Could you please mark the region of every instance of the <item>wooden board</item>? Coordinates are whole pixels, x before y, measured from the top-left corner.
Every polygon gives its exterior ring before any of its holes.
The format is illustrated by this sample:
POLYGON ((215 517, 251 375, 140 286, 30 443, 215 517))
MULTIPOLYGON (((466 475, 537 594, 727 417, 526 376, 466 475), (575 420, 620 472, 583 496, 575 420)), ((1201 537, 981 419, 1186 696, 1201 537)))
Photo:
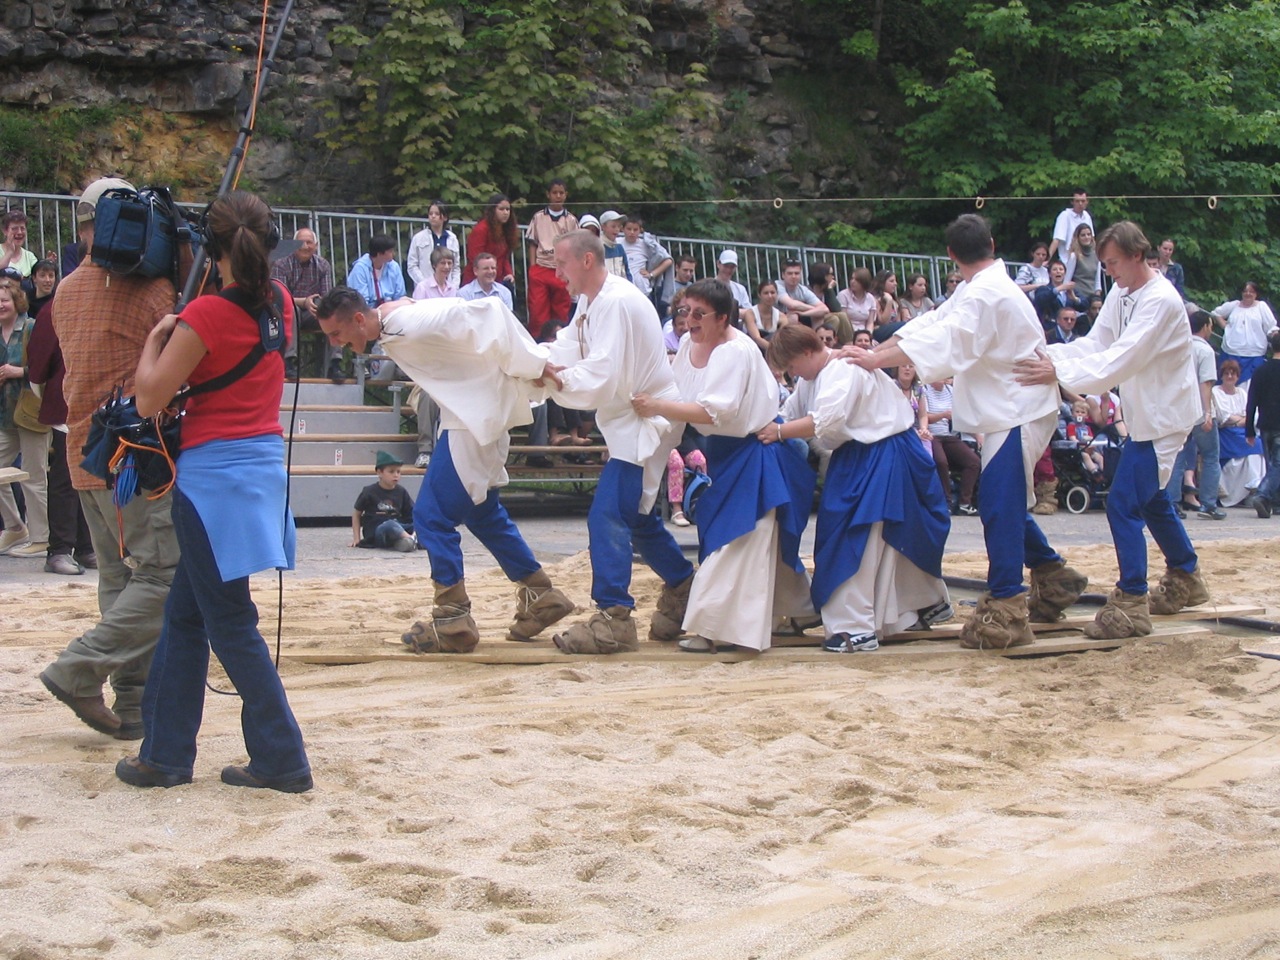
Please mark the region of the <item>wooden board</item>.
MULTIPOLYGON (((772 662, 831 662, 851 664, 865 663, 869 657, 911 657, 945 655, 1025 657, 1113 649, 1141 640, 1168 640, 1210 635, 1208 628, 1176 621, 1157 624, 1149 637, 1115 640, 1091 640, 1078 633, 1038 638, 1035 644, 1002 651, 976 651, 962 648, 956 640, 906 642, 887 645, 870 654, 842 655, 830 654, 817 647, 776 647, 762 654, 744 650, 710 654, 687 653, 670 644, 643 642, 637 652, 612 655, 588 655, 595 659, 628 662, 678 662, 691 664, 730 663, 762 659, 772 662)), ((563 655, 549 639, 527 644, 501 641, 484 641, 470 654, 417 654, 410 652, 397 639, 387 638, 384 649, 282 651, 282 658, 296 662, 323 665, 346 665, 399 660, 429 663, 435 662, 528 665, 556 663, 565 664, 582 659, 582 655, 563 655)))
POLYGON ((25 481, 29 479, 29 475, 27 472, 15 467, 4 467, 0 469, 0 483, 4 484, 25 481))

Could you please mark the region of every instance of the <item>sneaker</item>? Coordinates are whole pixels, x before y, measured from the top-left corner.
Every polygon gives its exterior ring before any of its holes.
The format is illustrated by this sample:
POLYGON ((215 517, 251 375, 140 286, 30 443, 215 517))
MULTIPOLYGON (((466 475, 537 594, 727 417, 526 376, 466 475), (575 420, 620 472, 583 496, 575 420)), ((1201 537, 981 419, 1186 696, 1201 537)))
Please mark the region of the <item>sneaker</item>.
POLYGON ((38 557, 47 555, 49 545, 47 541, 41 542, 29 542, 25 544, 13 547, 8 550, 8 555, 13 557, 30 558, 38 557))
POLYGON ((87 569, 98 569, 98 563, 96 553, 92 551, 82 553, 78 553, 74 555, 74 559, 83 567, 87 569))
POLYGON ((65 554, 57 554, 48 557, 44 566, 44 572, 62 575, 80 575, 84 574, 84 568, 69 555, 65 554))
POLYGON ((431 457, 431 452, 420 452, 414 462, 414 467, 424 469, 429 465, 431 457))
POLYGON ((1227 512, 1219 507, 1207 507, 1202 505, 1196 512, 1199 519, 1218 520, 1223 520, 1227 518, 1227 512))
POLYGON ((824 641, 822 647, 824 651, 836 653, 844 653, 867 652, 877 650, 879 646, 878 639, 874 633, 851 635, 847 633, 838 633, 824 641))
POLYGON ((12 529, 5 529, 0 535, 0 554, 6 554, 14 548, 29 542, 29 531, 25 525, 20 525, 12 529))
POLYGON ((956 509, 957 515, 966 516, 976 516, 980 513, 977 508, 970 504, 959 504, 956 509))
POLYGON ((951 619, 954 615, 954 610, 948 601, 943 600, 932 606, 918 611, 918 619, 912 626, 908 628, 909 632, 922 631, 928 630, 934 625, 951 619))
POLYGON ((671 521, 675 526, 686 527, 690 525, 690 521, 686 517, 682 511, 676 511, 672 516, 671 521))
POLYGON ((534 455, 527 458, 526 463, 529 467, 544 469, 550 468, 554 466, 553 462, 546 456, 538 455, 534 455))
POLYGON ((1255 495, 1252 499, 1252 504, 1259 519, 1269 519, 1272 515, 1272 507, 1268 499, 1260 495, 1255 495))

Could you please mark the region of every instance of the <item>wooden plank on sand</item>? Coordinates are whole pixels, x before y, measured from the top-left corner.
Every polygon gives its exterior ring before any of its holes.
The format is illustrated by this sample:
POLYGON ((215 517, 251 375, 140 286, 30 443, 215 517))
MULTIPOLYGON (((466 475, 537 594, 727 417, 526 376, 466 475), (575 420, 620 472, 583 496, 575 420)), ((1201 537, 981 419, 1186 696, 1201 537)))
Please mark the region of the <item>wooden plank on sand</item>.
MULTIPOLYGON (((850 664, 865 663, 871 657, 909 657, 945 655, 1022 657, 1113 649, 1141 640, 1171 640, 1210 634, 1208 628, 1174 621, 1157 624, 1149 637, 1114 640, 1091 640, 1075 632, 1065 636, 1040 637, 1035 644, 1002 651, 978 651, 963 649, 955 639, 904 642, 883 646, 872 654, 834 655, 815 647, 776 647, 762 654, 744 650, 725 651, 715 655, 686 653, 669 644, 644 641, 637 652, 611 655, 587 655, 590 659, 614 662, 676 662, 690 664, 730 663, 764 659, 769 662, 796 663, 817 661, 850 664)), ((398 639, 387 638, 382 649, 283 651, 281 657, 295 662, 319 665, 348 665, 388 661, 400 661, 496 664, 567 664, 584 659, 583 655, 564 655, 548 640, 526 644, 500 641, 484 641, 470 654, 417 654, 407 651, 398 639)))

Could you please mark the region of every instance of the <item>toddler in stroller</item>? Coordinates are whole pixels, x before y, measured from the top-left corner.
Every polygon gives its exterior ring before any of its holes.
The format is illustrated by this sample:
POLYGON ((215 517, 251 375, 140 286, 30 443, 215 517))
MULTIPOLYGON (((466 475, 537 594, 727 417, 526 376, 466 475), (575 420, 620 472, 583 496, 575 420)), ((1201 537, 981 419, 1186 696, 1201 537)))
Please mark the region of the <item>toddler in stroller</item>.
POLYGON ((1071 406, 1071 418, 1059 427, 1059 436, 1051 442, 1052 458, 1058 478, 1057 499, 1072 514, 1081 514, 1093 506, 1104 507, 1116 460, 1112 439, 1105 433, 1096 432, 1093 424, 1088 419, 1089 408, 1085 400, 1077 400, 1071 406))

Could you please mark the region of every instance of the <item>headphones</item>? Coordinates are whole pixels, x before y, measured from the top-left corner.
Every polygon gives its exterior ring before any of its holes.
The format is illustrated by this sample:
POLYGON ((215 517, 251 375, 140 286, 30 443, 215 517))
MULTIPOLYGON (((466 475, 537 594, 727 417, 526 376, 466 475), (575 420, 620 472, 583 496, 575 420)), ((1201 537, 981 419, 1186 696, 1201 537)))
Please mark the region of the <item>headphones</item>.
MULTIPOLYGON (((210 259, 215 261, 221 258, 222 251, 214 235, 210 229, 208 221, 210 211, 213 205, 220 198, 216 198, 206 206, 199 219, 199 232, 203 240, 205 248, 210 259)), ((281 237, 274 211, 268 206, 269 227, 264 243, 268 252, 274 250, 279 244, 281 237)))

